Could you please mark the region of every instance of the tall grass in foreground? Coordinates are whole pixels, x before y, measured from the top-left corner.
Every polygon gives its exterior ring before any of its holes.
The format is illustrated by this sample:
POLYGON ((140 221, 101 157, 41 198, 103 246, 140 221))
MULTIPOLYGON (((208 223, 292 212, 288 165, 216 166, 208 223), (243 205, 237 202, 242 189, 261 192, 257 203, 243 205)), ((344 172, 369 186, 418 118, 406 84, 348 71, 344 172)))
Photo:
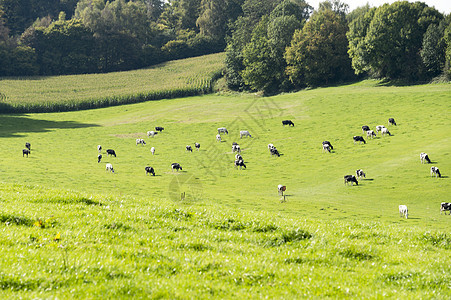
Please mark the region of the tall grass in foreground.
POLYGON ((96 74, 6 79, 0 79, 0 113, 56 112, 61 111, 83 110, 111 106, 171 98, 177 98, 211 93, 213 82, 221 76, 223 65, 224 55, 220 53, 205 56, 168 62, 149 68, 131 71, 102 74, 96 74))
POLYGON ((0 188, 2 211, 0 219, 0 243, 3 251, 0 260, 0 295, 4 298, 159 298, 174 299, 225 298, 344 298, 375 298, 448 299, 451 295, 451 268, 449 261, 451 250, 451 235, 447 232, 426 230, 416 226, 401 229, 396 225, 388 225, 377 222, 335 221, 328 222, 306 218, 298 219, 283 219, 267 213, 248 213, 232 209, 205 210, 184 205, 138 201, 133 198, 88 194, 1 183, 0 188))

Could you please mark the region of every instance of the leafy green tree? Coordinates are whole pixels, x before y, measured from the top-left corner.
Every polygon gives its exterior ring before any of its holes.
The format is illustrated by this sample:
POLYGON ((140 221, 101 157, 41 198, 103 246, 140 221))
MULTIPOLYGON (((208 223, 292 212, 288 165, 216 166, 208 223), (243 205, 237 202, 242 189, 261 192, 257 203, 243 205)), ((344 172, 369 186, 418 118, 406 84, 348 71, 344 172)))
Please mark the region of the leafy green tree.
POLYGON ((342 80, 349 79, 352 73, 350 60, 347 54, 347 50, 348 44, 346 34, 348 28, 345 19, 339 14, 329 9, 321 9, 313 14, 311 18, 302 29, 295 32, 291 45, 287 48, 285 56, 288 64, 286 71, 291 81, 297 86, 318 86, 328 84, 342 80))
POLYGON ((422 48, 420 54, 426 69, 426 71, 430 77, 435 76, 439 74, 444 70, 445 62, 446 43, 444 39, 444 21, 440 25, 432 24, 429 26, 423 38, 422 48))

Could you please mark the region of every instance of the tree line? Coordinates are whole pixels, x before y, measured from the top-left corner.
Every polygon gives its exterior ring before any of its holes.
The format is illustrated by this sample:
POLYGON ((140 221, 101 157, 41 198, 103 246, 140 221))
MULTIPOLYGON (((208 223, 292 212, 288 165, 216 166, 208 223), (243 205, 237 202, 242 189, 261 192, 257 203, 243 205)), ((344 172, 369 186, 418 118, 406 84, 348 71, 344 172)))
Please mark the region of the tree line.
POLYGON ((324 1, 315 12, 305 0, 131 0, 0 0, 0 76, 49 75, 119 71, 139 68, 170 60, 222 51, 226 51, 225 77, 229 87, 238 90, 261 90, 268 93, 292 90, 305 87, 326 85, 353 80, 362 76, 412 81, 425 81, 440 75, 451 76, 449 64, 451 60, 451 16, 443 14, 421 2, 412 3, 401 1, 376 7, 362 6, 350 12, 346 4, 337 0, 324 1))

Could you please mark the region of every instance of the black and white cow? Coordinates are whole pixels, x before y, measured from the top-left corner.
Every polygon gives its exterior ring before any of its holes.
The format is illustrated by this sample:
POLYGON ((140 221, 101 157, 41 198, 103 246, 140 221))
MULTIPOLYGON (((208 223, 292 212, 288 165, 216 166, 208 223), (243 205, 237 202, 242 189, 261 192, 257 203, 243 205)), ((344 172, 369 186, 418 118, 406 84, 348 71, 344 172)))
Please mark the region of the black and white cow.
POLYGON ((28 155, 32 152, 28 149, 23 149, 23 157, 26 155, 28 158, 28 155))
POLYGON ((26 144, 25 142, 25 145, 26 149, 31 150, 31 144, 27 142, 26 144))
POLYGON ((241 149, 239 145, 237 143, 236 145, 232 145, 232 150, 233 154, 234 152, 241 153, 241 149))
POLYGON ((383 135, 388 134, 390 137, 391 135, 391 134, 388 129, 389 128, 382 128, 381 131, 382 136, 383 135))
POLYGON ((359 142, 359 145, 362 141, 365 145, 366 143, 366 142, 362 136, 355 136, 353 137, 354 143, 355 144, 357 142, 359 142))
POLYGON ((376 133, 372 130, 368 130, 367 132, 366 130, 367 138, 371 138, 376 137, 376 133))
POLYGON ((329 145, 331 150, 333 150, 333 148, 332 144, 328 141, 323 141, 322 144, 325 145, 323 144, 328 144, 329 145))
POLYGON ((111 163, 107 163, 106 166, 106 171, 110 171, 110 172, 114 173, 114 171, 113 167, 111 163))
POLYGON ((159 132, 161 132, 165 129, 162 127, 157 126, 156 128, 155 126, 155 130, 159 132))
POLYGON ((145 167, 146 175, 151 174, 154 176, 155 176, 155 172, 153 167, 147 166, 145 167))
POLYGON ((235 160, 243 160, 243 156, 242 158, 241 154, 237 153, 235 156, 235 160))
POLYGON ((370 127, 366 125, 363 125, 362 128, 363 133, 364 133, 370 130, 370 127))
POLYGON ((100 153, 102 149, 102 147, 103 146, 99 145, 97 147, 98 152, 100 153))
POLYGON ((174 170, 178 171, 183 169, 182 168, 180 164, 178 163, 172 163, 171 166, 172 170, 176 169, 174 170))
POLYGON ((377 125, 376 128, 376 133, 380 132, 384 127, 385 129, 385 126, 383 125, 377 125))
POLYGON ((394 119, 395 118, 389 118, 388 121, 389 125, 395 125, 396 126, 397 125, 394 119))
POLYGON ((219 134, 224 133, 228 135, 228 130, 224 127, 219 128, 217 129, 218 133, 219 134))
POLYGON ((324 152, 329 152, 330 154, 331 150, 331 145, 326 143, 325 145, 323 142, 322 147, 322 148, 324 152))
POLYGON ((366 178, 366 175, 362 169, 358 169, 357 171, 356 169, 356 177, 359 179, 361 179, 361 177, 366 178))
POLYGON ((200 144, 199 143, 195 143, 195 147, 199 152, 200 146, 200 144))
POLYGON ((246 168, 246 165, 245 165, 243 160, 235 160, 234 164, 237 169, 238 166, 241 170, 242 168, 242 167, 246 168))
POLYGON ((408 209, 406 205, 399 205, 399 209, 400 217, 405 217, 407 220, 408 216, 408 209))
POLYGON ((222 135, 218 134, 216 136, 216 141, 221 142, 221 136, 222 135))
POLYGON ((357 186, 358 184, 358 182, 355 176, 353 175, 345 175, 344 178, 344 184, 347 185, 348 185, 350 182, 352 186, 354 182, 357 186))
POLYGON ((279 184, 278 187, 278 191, 279 195, 283 196, 283 194, 286 190, 286 186, 285 186, 281 184, 279 184))
POLYGON ((136 139, 136 145, 140 144, 144 146, 145 144, 146 146, 146 141, 145 143, 144 139, 136 139))
POLYGON ((250 131, 245 130, 244 131, 240 131, 240 138, 244 137, 242 136, 247 136, 251 138, 252 138, 252 137, 249 132, 250 131))
POLYGON ((444 212, 446 216, 446 211, 448 211, 451 216, 451 203, 443 202, 441 204, 440 211, 440 215, 443 211, 444 212))
POLYGON ((189 145, 186 146, 186 151, 188 151, 192 152, 193 150, 191 146, 189 145))
POLYGON ((147 134, 147 136, 152 137, 154 137, 157 133, 158 135, 158 132, 152 131, 148 131, 147 134))
POLYGON ((438 168, 433 166, 431 168, 431 177, 435 175, 436 179, 438 175, 439 178, 441 178, 441 174, 438 168))
POLYGON ((112 149, 107 149, 106 152, 107 152, 107 156, 111 155, 115 157, 116 157, 116 154, 114 150, 112 149))
POLYGON ((431 160, 429 158, 427 153, 420 153, 420 157, 421 163, 425 163, 423 162, 427 161, 427 163, 431 163, 431 160))
POLYGON ((282 122, 283 126, 288 125, 289 126, 293 126, 294 128, 294 123, 290 120, 283 120, 282 122))
POLYGON ((102 154, 98 154, 98 163, 100 163, 102 158, 102 154))
POLYGON ((280 157, 280 154, 278 150, 274 147, 275 148, 270 149, 270 154, 273 155, 277 155, 275 156, 280 157))

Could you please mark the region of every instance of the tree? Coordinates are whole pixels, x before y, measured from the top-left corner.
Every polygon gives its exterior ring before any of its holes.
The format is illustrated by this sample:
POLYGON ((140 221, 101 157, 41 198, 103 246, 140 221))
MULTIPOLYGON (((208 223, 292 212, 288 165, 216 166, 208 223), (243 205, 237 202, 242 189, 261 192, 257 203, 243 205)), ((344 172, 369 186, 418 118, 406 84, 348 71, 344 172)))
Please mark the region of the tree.
POLYGON ((311 18, 302 29, 295 32, 291 45, 286 51, 285 56, 288 65, 286 71, 292 83, 298 86, 317 86, 349 79, 352 73, 350 60, 347 54, 347 50, 348 44, 346 34, 348 28, 345 19, 339 14, 329 9, 325 8, 314 13, 311 18))
POLYGON ((421 57, 426 69, 427 74, 431 77, 439 75, 443 70, 445 65, 445 61, 446 43, 444 39, 444 21, 439 26, 435 24, 431 24, 424 35, 423 39, 422 48, 420 52, 421 57))

